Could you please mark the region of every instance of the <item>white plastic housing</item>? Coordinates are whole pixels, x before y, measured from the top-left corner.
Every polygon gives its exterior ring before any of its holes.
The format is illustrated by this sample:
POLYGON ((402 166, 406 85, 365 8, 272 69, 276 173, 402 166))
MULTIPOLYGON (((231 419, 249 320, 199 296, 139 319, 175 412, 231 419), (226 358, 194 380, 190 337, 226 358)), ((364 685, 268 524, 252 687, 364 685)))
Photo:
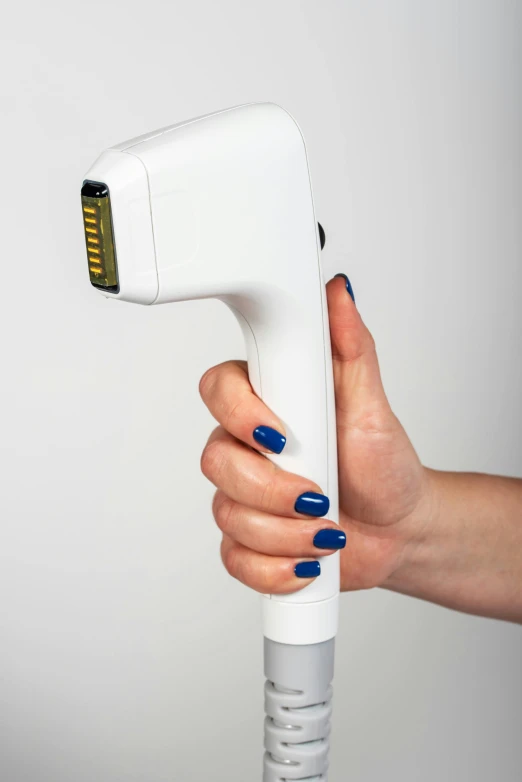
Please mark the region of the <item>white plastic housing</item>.
MULTIPOLYGON (((250 380, 255 391, 285 423, 288 441, 282 455, 269 457, 284 469, 299 473, 316 482, 331 500, 330 520, 338 521, 338 503, 335 416, 330 342, 324 286, 319 259, 320 251, 306 151, 302 134, 291 116, 275 104, 250 104, 170 127, 130 141, 103 153, 85 177, 106 184, 110 192, 120 291, 103 295, 146 304, 212 297, 220 298, 232 309, 242 328, 246 343, 250 380)), ((289 596, 266 596, 263 600, 264 634, 279 643, 301 644, 316 643, 334 637, 337 627, 339 580, 339 554, 321 558, 321 575, 303 590, 289 596)))

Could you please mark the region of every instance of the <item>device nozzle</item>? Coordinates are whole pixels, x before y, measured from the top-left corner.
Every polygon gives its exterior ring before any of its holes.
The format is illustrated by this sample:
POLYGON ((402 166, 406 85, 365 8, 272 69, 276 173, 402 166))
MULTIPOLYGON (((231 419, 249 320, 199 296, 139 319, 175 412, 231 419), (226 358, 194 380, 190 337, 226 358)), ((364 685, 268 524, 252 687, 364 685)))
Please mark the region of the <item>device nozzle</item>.
POLYGON ((112 223, 110 197, 108 188, 104 183, 85 181, 81 191, 82 211, 88 261, 89 275, 91 284, 99 288, 113 292, 118 292, 119 288, 112 223))

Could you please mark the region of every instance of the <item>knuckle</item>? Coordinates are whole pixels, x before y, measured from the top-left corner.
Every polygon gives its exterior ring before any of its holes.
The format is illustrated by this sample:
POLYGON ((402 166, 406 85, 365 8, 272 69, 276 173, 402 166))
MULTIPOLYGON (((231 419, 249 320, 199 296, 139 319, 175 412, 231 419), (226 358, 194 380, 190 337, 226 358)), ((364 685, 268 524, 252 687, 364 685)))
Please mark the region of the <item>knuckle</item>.
POLYGON ((278 583, 280 580, 276 571, 273 566, 271 566, 270 560, 265 560, 260 566, 258 570, 258 582, 262 591, 268 594, 277 593, 278 583))
POLYGON ((308 533, 306 526, 299 522, 293 522, 282 525, 279 534, 279 544, 283 552, 296 552, 296 545, 299 550, 305 548, 309 538, 313 535, 315 528, 310 525, 310 532, 308 533))
POLYGON ((202 453, 200 465, 203 475, 209 480, 213 482, 219 475, 226 461, 222 442, 218 440, 213 440, 206 445, 202 453))
POLYGON ((282 568, 272 567, 268 561, 264 566, 259 574, 263 592, 269 594, 282 594, 288 592, 288 585, 286 576, 282 568))
POLYGON ((212 395, 215 389, 219 374, 219 366, 214 366, 206 371, 199 382, 199 394, 205 403, 212 395))
POLYGON ((238 551, 232 564, 235 577, 244 584, 253 589, 259 592, 269 592, 268 585, 270 582, 269 567, 263 557, 249 555, 244 551, 238 551))
POLYGON ((213 506, 213 515, 219 529, 223 532, 229 532, 232 526, 233 516, 233 512, 236 504, 222 492, 218 492, 214 495, 213 506))
POLYGON ((291 589, 288 580, 288 575, 284 567, 278 567, 272 558, 264 557, 255 557, 249 556, 247 551, 241 547, 229 542, 222 544, 221 557, 225 568, 231 576, 247 586, 261 593, 268 594, 284 594, 300 589, 297 585, 291 589))
POLYGON ((229 431, 233 431, 237 428, 237 424, 240 424, 244 417, 243 412, 247 398, 243 396, 233 402, 231 406, 227 411, 224 418, 224 426, 229 431))
POLYGON ((266 574, 267 566, 257 558, 249 558, 242 561, 240 565, 240 579, 243 583, 259 592, 267 592, 267 584, 268 582, 266 574))
POLYGON ((359 417, 356 424, 354 424, 352 428, 366 435, 373 435, 386 440, 397 431, 397 421, 386 406, 379 405, 368 407, 359 417))
POLYGON ((261 490, 260 501, 261 508, 266 510, 271 509, 273 505, 275 492, 276 488, 276 482, 274 477, 268 479, 261 490))
POLYGON ((236 578, 238 577, 238 569, 239 551, 238 547, 233 545, 227 546, 222 545, 221 556, 226 571, 232 576, 236 578))

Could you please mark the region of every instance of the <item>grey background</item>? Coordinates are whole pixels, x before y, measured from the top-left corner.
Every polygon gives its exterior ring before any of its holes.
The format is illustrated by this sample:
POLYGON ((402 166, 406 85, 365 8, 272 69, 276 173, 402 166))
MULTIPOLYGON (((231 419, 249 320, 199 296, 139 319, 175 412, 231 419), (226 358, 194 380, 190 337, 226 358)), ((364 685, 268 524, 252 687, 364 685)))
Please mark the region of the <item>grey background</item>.
MULTIPOLYGON (((147 308, 104 301, 88 285, 79 203, 82 175, 104 147, 157 127, 242 102, 271 99, 289 109, 301 124, 308 143, 318 214, 329 236, 323 259, 327 277, 341 270, 350 274, 361 311, 376 338, 388 394, 426 464, 440 468, 483 470, 515 475, 522 473, 520 326, 522 223, 522 3, 503 0, 360 2, 244 1, 36 3, 7 4, 0 33, 2 329, 0 567, 0 778, 8 782, 170 782, 175 779, 244 781, 260 779, 262 728, 262 665, 257 596, 229 579, 218 559, 218 535, 208 510, 212 491, 199 473, 199 455, 212 424, 197 395, 198 378, 209 365, 244 354, 238 327, 226 309, 214 301, 147 308)), ((377 591, 344 596, 338 648, 331 781, 392 782, 514 782, 522 777, 521 628, 453 613, 418 601, 377 591)))

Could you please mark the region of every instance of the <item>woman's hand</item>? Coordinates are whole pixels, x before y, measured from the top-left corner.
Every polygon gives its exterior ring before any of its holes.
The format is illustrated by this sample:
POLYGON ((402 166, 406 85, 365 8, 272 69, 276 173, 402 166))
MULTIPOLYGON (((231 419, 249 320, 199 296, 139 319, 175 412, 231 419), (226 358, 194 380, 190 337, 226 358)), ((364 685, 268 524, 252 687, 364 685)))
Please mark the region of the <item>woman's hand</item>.
POLYGON ((340 528, 326 518, 329 504, 320 487, 302 477, 281 470, 260 454, 281 451, 286 440, 283 422, 252 391, 244 362, 227 362, 209 370, 201 380, 200 391, 205 404, 220 424, 210 437, 202 456, 202 472, 217 488, 213 505, 214 517, 223 534, 221 554, 229 574, 262 593, 288 593, 300 589, 320 573, 317 558, 341 549, 341 586, 343 590, 366 588, 385 584, 399 569, 407 548, 414 542, 429 518, 429 479, 402 427, 391 410, 383 390, 374 343, 355 306, 347 279, 339 276, 327 285, 335 386, 339 464, 340 528))
POLYGON ((302 477, 282 471, 261 455, 269 450, 280 453, 286 441, 283 423, 252 392, 244 362, 227 362, 208 371, 201 380, 201 396, 220 425, 212 434, 202 456, 202 471, 217 487, 213 508, 216 521, 223 533, 222 558, 229 573, 261 593, 288 593, 304 587, 321 572, 316 558, 341 550, 341 588, 349 590, 381 586, 470 613, 522 622, 522 480, 488 475, 433 471, 422 466, 404 430, 390 408, 383 389, 373 340, 353 303, 350 282, 341 274, 327 285, 336 400, 340 502, 340 527, 327 520, 328 500, 322 493, 322 488, 302 477))

